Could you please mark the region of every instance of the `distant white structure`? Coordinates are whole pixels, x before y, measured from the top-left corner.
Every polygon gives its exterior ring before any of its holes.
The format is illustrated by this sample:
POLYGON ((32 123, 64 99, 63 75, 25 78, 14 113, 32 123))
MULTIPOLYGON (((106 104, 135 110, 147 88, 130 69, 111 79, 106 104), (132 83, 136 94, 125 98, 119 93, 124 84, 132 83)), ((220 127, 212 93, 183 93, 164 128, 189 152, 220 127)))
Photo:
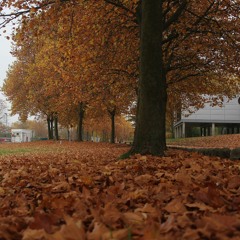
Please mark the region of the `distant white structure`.
POLYGON ((204 108, 200 109, 193 113, 187 116, 184 112, 178 113, 178 118, 174 126, 174 132, 175 138, 189 137, 196 136, 213 136, 217 134, 229 134, 240 133, 240 96, 229 101, 224 99, 222 107, 216 106, 210 106, 210 104, 205 104, 204 108))
POLYGON ((25 129, 12 129, 11 132, 11 142, 31 142, 33 137, 33 130, 25 129))

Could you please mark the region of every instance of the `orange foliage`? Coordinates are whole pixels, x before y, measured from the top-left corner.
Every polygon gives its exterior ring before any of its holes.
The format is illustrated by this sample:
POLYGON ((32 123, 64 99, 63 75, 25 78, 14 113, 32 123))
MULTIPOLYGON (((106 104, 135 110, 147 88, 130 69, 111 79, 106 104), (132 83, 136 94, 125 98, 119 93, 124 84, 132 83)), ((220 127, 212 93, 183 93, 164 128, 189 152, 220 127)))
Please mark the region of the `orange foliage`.
MULTIPOLYGON (((100 138, 100 141, 110 142, 111 131, 110 124, 110 120, 109 116, 105 115, 97 118, 89 119, 87 115, 84 126, 85 138, 86 138, 88 133, 89 140, 91 140, 91 136, 95 137, 94 140, 97 137, 100 138)), ((132 142, 133 140, 133 127, 130 122, 129 122, 122 116, 120 116, 116 118, 116 132, 115 137, 116 142, 120 142, 123 143, 128 142, 132 142)))
POLYGON ((9 71, 3 89, 5 93, 13 103, 12 113, 35 114, 39 112, 46 114, 58 113, 58 118, 61 124, 67 127, 77 124, 79 103, 81 102, 95 113, 102 114, 102 112, 116 108, 118 114, 128 111, 129 106, 136 98, 136 75, 137 55, 132 53, 136 47, 138 42, 131 30, 134 26, 128 26, 127 17, 123 16, 119 19, 121 11, 111 6, 106 7, 102 2, 96 3, 90 2, 80 4, 69 3, 54 6, 36 17, 25 21, 18 30, 15 36, 16 46, 14 53, 18 60, 9 71), (21 68, 23 72, 20 84, 16 84, 19 78, 17 68, 21 68), (123 35, 119 41, 115 41, 121 30, 123 35), (97 19, 90 17, 97 12, 99 12, 97 19), (130 54, 131 58, 124 58, 130 54), (106 15, 112 19, 110 22, 106 15), (94 26, 94 30, 89 26, 94 26))
MULTIPOLYGON (((240 43, 238 4, 234 1, 228 0, 219 2, 214 0, 192 1, 163 1, 161 6, 162 12, 154 12, 161 20, 162 27, 156 28, 157 34, 149 32, 148 40, 155 36, 159 36, 158 43, 156 43, 154 53, 161 53, 158 60, 152 62, 159 62, 159 66, 149 66, 157 69, 139 71, 139 47, 140 29, 143 34, 147 30, 138 26, 148 19, 141 19, 140 1, 120 0, 85 1, 79 0, 59 1, 45 1, 35 0, 29 1, 12 0, 1 2, 0 9, 3 20, 2 25, 21 15, 21 25, 17 32, 15 39, 19 49, 19 57, 25 56, 24 61, 29 60, 26 53, 35 58, 25 64, 21 60, 16 68, 27 69, 24 76, 27 80, 22 93, 16 95, 13 111, 19 111, 25 118, 28 113, 43 112, 47 114, 58 114, 60 122, 66 126, 76 125, 80 117, 78 105, 82 104, 95 112, 110 111, 118 114, 128 112, 131 105, 136 100, 137 84, 138 79, 146 79, 146 83, 138 85, 145 89, 149 86, 149 91, 146 96, 156 97, 153 103, 158 102, 158 97, 165 97, 160 101, 163 107, 159 109, 157 103, 150 112, 158 111, 148 120, 148 113, 139 111, 140 119, 146 119, 143 128, 150 127, 147 131, 140 131, 149 133, 152 125, 152 133, 159 131, 157 142, 161 142, 161 146, 166 144, 164 139, 165 119, 166 91, 168 91, 168 117, 172 123, 172 111, 193 106, 193 110, 201 107, 205 100, 203 94, 215 95, 211 98, 214 105, 225 95, 231 97, 239 91, 239 41, 240 43), (11 6, 17 10, 13 13, 4 14, 3 8, 11 6), (154 129, 155 124, 149 125, 154 120, 162 125, 158 129, 154 129), (37 97, 36 90, 40 89, 41 99, 37 97), (156 73, 156 77, 149 77, 149 72, 156 73), (30 92, 25 93, 28 88, 33 88, 30 92), (151 79, 155 79, 153 83, 149 83, 151 79), (153 86, 161 86, 159 90, 153 86), (27 100, 22 100, 25 95, 27 100)), ((8 88, 7 80, 3 90, 13 99, 15 89, 12 82, 8 88)), ((153 138, 136 134, 139 141, 147 141, 140 146, 147 146, 153 138)), ((152 53, 145 49, 149 58, 144 64, 140 64, 142 68, 151 63, 152 53)), ((17 75, 17 69, 10 70, 8 79, 14 79, 17 75)), ((139 90, 139 98, 143 99, 143 91, 139 90)), ((149 109, 154 105, 149 104, 143 109, 149 109)), ((149 101, 138 101, 143 104, 149 101)), ((149 144, 158 146, 156 142, 149 144)))

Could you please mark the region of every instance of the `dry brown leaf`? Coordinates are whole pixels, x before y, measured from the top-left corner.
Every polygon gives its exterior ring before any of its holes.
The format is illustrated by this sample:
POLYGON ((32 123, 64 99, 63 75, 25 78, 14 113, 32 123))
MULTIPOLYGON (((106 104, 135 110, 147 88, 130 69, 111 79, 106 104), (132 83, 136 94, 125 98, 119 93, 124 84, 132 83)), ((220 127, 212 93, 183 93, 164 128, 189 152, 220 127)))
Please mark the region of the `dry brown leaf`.
POLYGON ((66 182, 61 182, 59 183, 55 186, 52 188, 51 192, 54 193, 60 193, 69 191, 70 187, 68 183, 66 182))
POLYGON ((85 232, 83 224, 81 220, 76 220, 72 218, 65 216, 66 224, 62 225, 60 230, 54 233, 53 235, 49 236, 49 239, 58 240, 80 240, 78 239, 84 240, 86 235, 85 236, 85 232))
POLYGON ((185 169, 182 169, 178 171, 175 175, 175 179, 180 182, 184 185, 188 185, 192 183, 191 177, 189 173, 190 172, 185 169))
POLYGON ((0 195, 1 197, 5 196, 6 192, 5 192, 4 188, 0 187, 0 195))
POLYGON ((104 212, 102 218, 103 222, 107 225, 109 226, 113 226, 116 225, 117 221, 122 217, 122 213, 111 203, 108 203, 103 210, 104 210, 104 212))
POLYGON ((53 214, 42 213, 36 212, 34 216, 33 220, 29 225, 30 228, 33 229, 44 229, 46 233, 52 233, 53 231, 53 225, 55 225, 58 221, 58 217, 53 214))
POLYGON ((201 201, 213 207, 222 207, 225 203, 221 195, 219 190, 218 190, 216 185, 212 183, 210 183, 208 187, 204 189, 200 190, 196 193, 193 195, 197 198, 196 199, 201 201))
POLYGON ((144 222, 144 218, 145 218, 143 214, 140 213, 126 212, 127 213, 123 213, 123 221, 128 225, 142 225, 144 222))
POLYGON ((160 232, 160 224, 156 222, 150 221, 149 220, 146 224, 146 226, 143 230, 143 235, 141 239, 142 240, 158 240, 162 238, 162 234, 160 232))
POLYGON ((162 233, 166 233, 170 231, 174 228, 176 224, 175 223, 175 217, 171 215, 167 218, 166 222, 162 223, 160 226, 160 232, 162 233))
POLYGON ((153 213, 157 211, 156 208, 154 208, 151 204, 147 203, 141 208, 139 208, 134 211, 138 212, 153 213))
POLYGON ((141 198, 146 198, 147 196, 147 190, 143 189, 138 189, 133 192, 126 193, 126 197, 127 195, 129 199, 133 199, 135 200, 141 198))
POLYGON ((183 204, 189 208, 195 209, 196 208, 202 211, 214 211, 214 208, 211 207, 206 205, 207 204, 205 204, 201 202, 196 202, 192 203, 189 203, 183 204))
POLYGON ((182 201, 184 200, 181 198, 176 198, 174 199, 163 208, 170 213, 182 213, 186 212, 186 209, 182 201))
POLYGON ((121 229, 119 230, 113 231, 103 234, 102 239, 103 240, 124 240, 128 239, 129 231, 129 229, 121 229))
MULTIPOLYGON (((52 142, 40 143, 23 144, 20 146, 54 149, 45 153, 32 153, 28 155, 0 157, 1 180, 0 195, 1 200, 0 213, 0 236, 8 240, 33 239, 42 238, 48 240, 79 239, 74 235, 79 235, 83 238, 94 240, 99 238, 112 240, 127 239, 128 235, 132 235, 132 239, 154 240, 185 239, 197 239, 203 237, 210 239, 214 236, 219 239, 236 239, 240 238, 239 227, 239 203, 240 189, 238 185, 239 163, 208 157, 203 157, 199 154, 176 150, 169 150, 164 158, 148 156, 146 160, 140 160, 141 155, 132 157, 130 160, 116 161, 117 157, 128 150, 110 144, 80 143, 73 143, 64 142, 60 145, 52 142), (109 174, 102 173, 109 170, 109 174)), ((11 149, 18 146, 14 144, 10 144, 11 149)), ((1 147, 6 147, 3 143, 1 147)))
POLYGON ((190 228, 187 228, 185 231, 185 232, 182 238, 188 240, 198 240, 200 239, 199 232, 198 230, 190 228))
POLYGON ((240 186, 240 175, 236 175, 238 176, 234 176, 229 179, 228 184, 228 188, 235 189, 239 188, 240 186))
POLYGON ((39 230, 33 229, 29 229, 29 228, 24 231, 22 240, 34 240, 32 239, 37 240, 48 239, 47 234, 43 229, 37 229, 39 230))
POLYGON ((155 179, 155 177, 151 175, 147 174, 143 174, 145 175, 141 175, 134 178, 134 181, 138 184, 140 185, 147 184, 151 181, 154 181, 155 179))
POLYGON ((95 222, 94 225, 94 227, 92 231, 87 233, 87 239, 90 240, 94 240, 101 239, 104 234, 107 234, 111 232, 111 230, 107 228, 104 224, 99 222, 95 222))

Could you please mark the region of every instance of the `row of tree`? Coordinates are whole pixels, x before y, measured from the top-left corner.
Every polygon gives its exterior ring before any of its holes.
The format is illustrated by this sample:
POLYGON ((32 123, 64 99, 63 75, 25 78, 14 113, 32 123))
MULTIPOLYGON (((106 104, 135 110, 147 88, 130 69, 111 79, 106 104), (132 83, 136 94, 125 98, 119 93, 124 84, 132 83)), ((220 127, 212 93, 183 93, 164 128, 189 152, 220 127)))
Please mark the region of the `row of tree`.
MULTIPOLYGON (((165 134, 166 130, 166 119, 172 121, 174 111, 180 108, 200 108, 209 95, 213 104, 217 104, 219 99, 224 95, 231 97, 238 92, 239 88, 238 76, 239 70, 239 1, 225 0, 221 1, 209 0, 200 1, 147 0, 143 1, 117 0, 86 1, 80 0, 41 0, 26 1, 13 0, 1 3, 2 26, 20 16, 20 27, 16 29, 14 37, 15 45, 13 53, 18 59, 10 68, 3 89, 13 105, 12 109, 13 113, 18 113, 24 118, 29 114, 44 113, 47 117, 50 129, 54 120, 66 126, 78 125, 80 141, 82 135, 81 131, 84 117, 88 119, 97 119, 105 112, 110 115, 113 129, 115 116, 121 114, 128 114, 137 102, 134 144, 131 152, 149 153, 161 156, 166 148, 165 134), (5 6, 13 6, 15 11, 9 14, 4 13, 5 6)), ((115 135, 112 130, 112 142, 115 135)))
MULTIPOLYGON (((84 124, 84 128, 83 139, 85 141, 95 141, 108 142, 111 136, 111 127, 107 120, 102 118, 100 121, 96 121, 96 119, 91 119, 84 124)), ((12 123, 11 126, 12 129, 29 129, 33 130, 34 134, 34 140, 44 140, 48 139, 48 131, 46 123, 44 119, 37 119, 32 120, 28 120, 23 122, 19 121, 12 123)), ((130 122, 125 120, 125 118, 118 116, 116 119, 116 128, 115 126, 116 136, 115 141, 121 143, 131 143, 133 140, 133 128, 130 122)), ((64 127, 60 126, 58 131, 60 139, 65 140, 74 141, 78 138, 76 128, 73 126, 67 129, 64 127)), ((6 132, 6 127, 3 123, 0 127, 1 128, 0 133, 3 133, 4 137, 6 133, 10 133, 10 127, 6 132)), ((107 118, 109 116, 104 116, 107 118)))
MULTIPOLYGON (((13 53, 17 60, 9 69, 3 90, 12 103, 12 113, 20 115, 21 119, 25 121, 29 114, 33 115, 41 113, 45 115, 48 123, 49 138, 53 139, 53 135, 58 136, 58 123, 68 128, 78 125, 78 140, 82 142, 84 118, 89 122, 92 118, 105 120, 108 114, 112 127, 111 142, 115 142, 115 117, 120 115, 129 113, 131 105, 136 98, 136 77, 134 72, 137 64, 136 54, 131 54, 132 58, 123 58, 136 48, 137 39, 133 37, 134 33, 127 29, 126 32, 129 36, 129 41, 120 40, 114 44, 117 33, 122 27, 123 23, 117 19, 110 26, 105 15, 111 13, 112 9, 106 10, 96 21, 91 17, 95 10, 95 5, 87 4, 65 3, 51 8, 32 19, 27 19, 17 30, 13 38, 15 42, 13 53), (92 29, 94 22, 98 32, 97 36, 92 29), (120 23, 118 28, 112 27, 120 23), (81 24, 77 23, 81 19, 81 24)), ((99 12, 103 11, 103 6, 99 5, 99 12)))

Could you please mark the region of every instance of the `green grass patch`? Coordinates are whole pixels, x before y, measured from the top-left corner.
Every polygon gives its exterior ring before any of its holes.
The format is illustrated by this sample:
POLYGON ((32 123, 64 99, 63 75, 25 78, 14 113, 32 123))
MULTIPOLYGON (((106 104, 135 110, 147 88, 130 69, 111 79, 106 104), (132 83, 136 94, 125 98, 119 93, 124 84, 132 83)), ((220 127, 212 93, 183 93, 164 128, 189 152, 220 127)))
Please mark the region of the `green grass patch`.
POLYGON ((16 155, 37 153, 43 153, 53 151, 51 152, 60 151, 56 149, 56 146, 49 145, 43 146, 44 145, 35 146, 37 145, 29 146, 29 145, 27 146, 23 144, 21 145, 23 146, 18 145, 16 146, 13 144, 5 144, 1 146, 0 147, 0 156, 9 155, 16 155))
POLYGON ((37 151, 33 149, 22 148, 18 148, 16 149, 0 149, 0 156, 3 155, 19 154, 26 153, 31 153, 37 151))

